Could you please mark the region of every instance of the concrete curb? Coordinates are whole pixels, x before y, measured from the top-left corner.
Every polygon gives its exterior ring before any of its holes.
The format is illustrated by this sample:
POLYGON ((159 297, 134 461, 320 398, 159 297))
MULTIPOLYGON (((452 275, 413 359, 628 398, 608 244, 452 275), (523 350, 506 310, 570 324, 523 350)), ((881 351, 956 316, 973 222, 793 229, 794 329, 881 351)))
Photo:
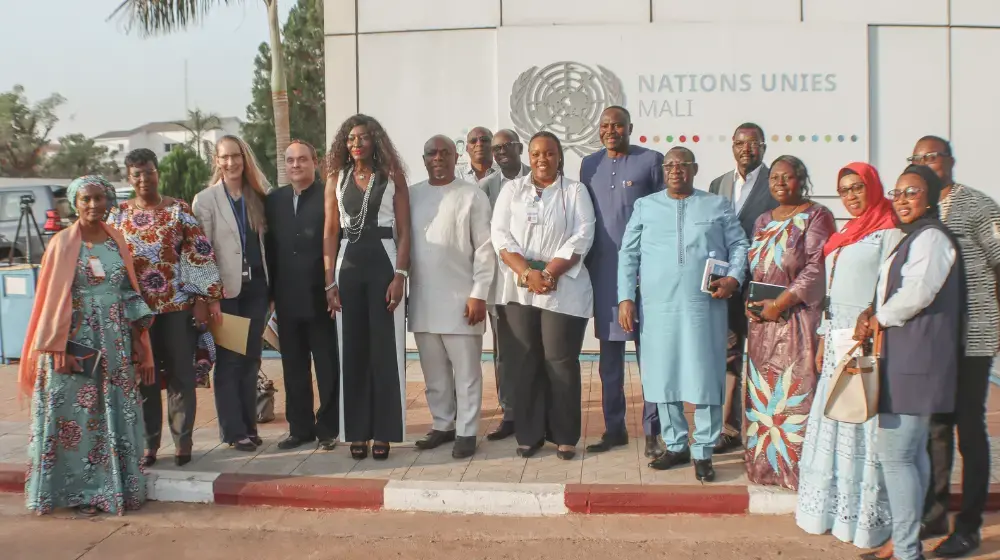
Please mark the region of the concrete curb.
MULTIPOLYGON (((392 480, 196 472, 152 469, 148 476, 149 499, 168 502, 208 503, 245 506, 277 506, 322 509, 355 509, 534 517, 573 514, 719 514, 786 515, 795 513, 797 493, 782 489, 754 486, 698 485, 541 484, 392 480)), ((0 492, 23 493, 26 468, 20 465, 0 463, 0 492)), ((990 487, 986 510, 1000 512, 1000 483, 990 487)), ((961 488, 953 485, 952 510, 961 504, 961 488)))

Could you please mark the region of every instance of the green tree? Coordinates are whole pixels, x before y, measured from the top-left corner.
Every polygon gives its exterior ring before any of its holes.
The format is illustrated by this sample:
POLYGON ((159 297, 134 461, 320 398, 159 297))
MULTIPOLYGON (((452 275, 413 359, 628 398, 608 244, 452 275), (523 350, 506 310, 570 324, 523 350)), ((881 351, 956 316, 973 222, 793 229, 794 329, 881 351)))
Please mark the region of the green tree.
MULTIPOLYGON (((192 25, 198 25, 211 10, 217 6, 243 3, 244 0, 123 0, 110 17, 120 17, 125 19, 127 31, 136 29, 143 35, 166 34, 187 28, 192 25)), ((290 142, 289 121, 289 106, 279 25, 277 0, 262 0, 267 8, 271 51, 279 54, 272 59, 271 85, 277 152, 282 154, 290 142)), ((284 165, 278 167, 278 182, 285 183, 284 165)))
POLYGON ((56 109, 67 100, 56 92, 32 105, 24 94, 24 87, 16 84, 11 91, 0 93, 0 176, 21 177, 35 176, 42 162, 42 149, 49 144, 49 135, 57 122, 56 109))
POLYGON ((74 178, 90 174, 100 174, 113 181, 121 180, 121 171, 118 165, 113 159, 117 152, 110 152, 107 147, 96 144, 94 140, 81 134, 70 134, 59 139, 59 150, 45 161, 42 167, 43 176, 54 178, 74 178))
POLYGON ((211 169, 202 157, 189 147, 181 145, 175 148, 159 162, 160 192, 165 195, 184 200, 191 204, 195 195, 206 187, 211 175, 211 169))
POLYGON ((187 110, 188 118, 184 121, 177 122, 176 124, 186 129, 192 136, 191 140, 188 143, 195 151, 199 157, 205 158, 211 153, 211 148, 203 138, 205 133, 212 130, 216 130, 221 128, 221 119, 216 113, 204 113, 199 109, 194 110, 187 110))
MULTIPOLYGON (((323 19, 323 0, 299 0, 293 8, 283 29, 285 65, 289 87, 290 123, 291 136, 314 145, 322 156, 326 139, 325 87, 323 19)), ((247 108, 247 118, 242 129, 244 138, 259 158, 268 178, 277 185, 286 184, 276 182, 279 172, 283 170, 283 150, 279 153, 276 146, 274 114, 270 90, 271 51, 267 43, 261 43, 254 62, 255 67, 252 88, 252 102, 247 108)))

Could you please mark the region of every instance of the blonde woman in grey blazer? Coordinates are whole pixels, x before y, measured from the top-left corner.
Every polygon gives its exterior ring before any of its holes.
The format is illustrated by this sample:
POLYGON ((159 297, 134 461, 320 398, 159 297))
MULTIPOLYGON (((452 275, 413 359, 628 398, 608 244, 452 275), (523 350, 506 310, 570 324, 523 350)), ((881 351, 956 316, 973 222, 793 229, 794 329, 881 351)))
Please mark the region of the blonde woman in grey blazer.
POLYGON ((214 378, 216 404, 222 441, 241 451, 252 452, 263 444, 256 427, 256 381, 260 365, 263 335, 269 306, 268 274, 263 240, 267 225, 264 212, 265 197, 270 188, 254 156, 244 141, 236 136, 224 136, 216 143, 214 172, 211 185, 195 197, 192 207, 215 251, 216 259, 224 289, 224 298, 220 303, 222 312, 251 319, 245 355, 218 346, 214 378))

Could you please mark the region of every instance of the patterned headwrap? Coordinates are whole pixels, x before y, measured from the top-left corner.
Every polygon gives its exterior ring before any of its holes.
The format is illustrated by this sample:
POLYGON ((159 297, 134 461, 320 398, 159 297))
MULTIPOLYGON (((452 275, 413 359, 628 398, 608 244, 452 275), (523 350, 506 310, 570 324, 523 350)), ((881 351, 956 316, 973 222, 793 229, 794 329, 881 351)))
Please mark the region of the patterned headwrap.
POLYGON ((76 205, 77 194, 79 190, 88 185, 96 185, 102 187, 105 191, 108 203, 107 210, 109 213, 112 208, 117 205, 117 200, 115 188, 109 181, 102 176, 98 175, 86 175, 78 178, 72 181, 67 188, 66 196, 71 207, 76 214, 78 211, 76 205))

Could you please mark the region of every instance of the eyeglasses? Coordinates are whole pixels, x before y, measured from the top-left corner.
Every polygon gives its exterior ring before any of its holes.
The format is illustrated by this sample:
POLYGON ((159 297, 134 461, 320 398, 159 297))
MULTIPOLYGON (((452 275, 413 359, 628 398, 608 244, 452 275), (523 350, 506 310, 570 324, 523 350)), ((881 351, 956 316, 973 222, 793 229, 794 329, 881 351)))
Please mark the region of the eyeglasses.
POLYGON ((850 192, 857 196, 861 196, 864 195, 866 186, 864 183, 856 183, 851 185, 846 188, 838 188, 837 190, 839 197, 846 197, 850 192))
POLYGON ((893 189, 888 192, 888 196, 893 200, 898 200, 902 195, 906 200, 911 201, 917 198, 921 192, 925 192, 925 189, 911 186, 901 190, 899 189, 893 189))
POLYGON ((467 143, 471 145, 479 144, 481 143, 486 144, 490 144, 492 141, 492 137, 484 135, 483 136, 473 137, 467 139, 467 143))
POLYGON ((131 178, 136 180, 143 179, 151 179, 157 175, 157 170, 145 170, 141 171, 135 170, 137 171, 132 171, 129 175, 131 178))
POLYGON ((733 141, 733 147, 739 150, 746 148, 755 149, 759 149, 767 145, 763 142, 753 141, 733 141))
POLYGON ((240 153, 235 154, 217 155, 217 159, 225 162, 232 161, 242 160, 244 154, 240 153))
POLYGON ((521 142, 507 142, 502 144, 494 145, 491 147, 491 151, 495 154, 501 153, 505 151, 515 151, 517 147, 521 146, 521 142))
POLYGON ((937 152, 929 152, 929 153, 913 155, 906 158, 907 162, 912 164, 923 165, 932 164, 936 162, 939 158, 948 157, 948 154, 937 152))
POLYGON ((662 166, 665 171, 681 170, 681 169, 685 170, 689 169, 696 164, 693 162, 669 162, 662 165, 662 166))

